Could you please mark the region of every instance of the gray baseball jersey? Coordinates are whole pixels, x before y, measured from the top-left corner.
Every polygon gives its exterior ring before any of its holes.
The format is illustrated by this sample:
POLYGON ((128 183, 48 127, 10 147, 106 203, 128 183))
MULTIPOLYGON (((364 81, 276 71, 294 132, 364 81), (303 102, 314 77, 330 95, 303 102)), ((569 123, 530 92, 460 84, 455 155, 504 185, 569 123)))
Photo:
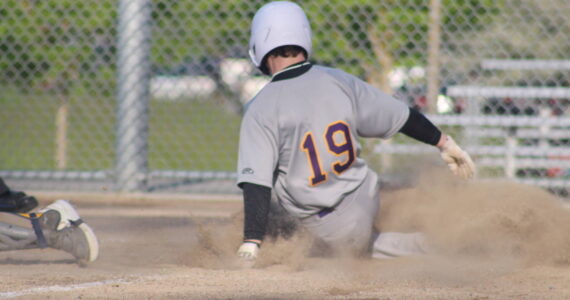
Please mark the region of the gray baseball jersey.
POLYGON ((364 160, 358 156, 360 149, 356 136, 387 138, 398 132, 407 120, 409 112, 408 106, 353 76, 340 70, 315 65, 305 62, 290 67, 274 75, 271 81, 249 103, 242 121, 240 132, 237 184, 246 182, 273 188, 279 202, 289 213, 300 218, 308 217, 327 207, 335 207, 347 195, 358 188, 364 181, 368 173, 368 168, 364 160))

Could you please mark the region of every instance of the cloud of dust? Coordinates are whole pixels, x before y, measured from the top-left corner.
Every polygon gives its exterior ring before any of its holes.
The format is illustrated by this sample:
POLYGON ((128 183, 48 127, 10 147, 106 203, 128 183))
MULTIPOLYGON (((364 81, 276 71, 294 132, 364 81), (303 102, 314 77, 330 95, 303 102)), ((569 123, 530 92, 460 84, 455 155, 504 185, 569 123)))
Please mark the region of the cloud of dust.
POLYGON ((445 255, 464 255, 487 259, 502 258, 520 258, 522 262, 529 264, 570 264, 570 210, 564 207, 561 200, 541 188, 509 182, 498 182, 462 181, 453 177, 449 173, 431 172, 421 178, 417 187, 387 192, 382 195, 380 214, 376 225, 382 231, 423 231, 429 237, 438 253, 445 255))
MULTIPOLYGON (((239 212, 232 216, 230 222, 222 224, 216 223, 204 223, 199 225, 198 230, 198 246, 192 250, 185 265, 196 267, 211 269, 238 269, 251 267, 239 260, 236 254, 238 249, 241 244, 243 236, 243 212, 239 212)), ((269 234, 262 246, 259 256, 255 263, 255 267, 263 268, 273 265, 285 265, 294 270, 298 270, 302 268, 305 260, 312 244, 311 240, 304 230, 298 230, 293 234, 289 232, 283 232, 291 229, 268 227, 269 234)), ((292 226, 289 224, 281 224, 279 225, 292 226)))
MULTIPOLYGON (((527 265, 552 264, 570 264, 570 210, 564 207, 561 201, 553 195, 537 187, 505 182, 460 181, 446 171, 432 172, 422 177, 416 187, 382 192, 381 211, 376 225, 382 231, 424 232, 433 243, 436 253, 426 259, 416 258, 381 261, 358 258, 316 258, 309 255, 314 243, 304 230, 298 229, 295 234, 284 237, 268 237, 262 247, 255 268, 276 267, 294 272, 308 269, 321 273, 325 277, 334 274, 366 281, 384 277, 405 279, 416 278, 431 279, 443 282, 460 283, 484 280, 511 270, 523 263, 527 265)), ((240 269, 246 267, 237 258, 236 251, 241 243, 243 226, 243 212, 232 216, 231 221, 223 223, 209 222, 200 225, 198 246, 192 249, 186 265, 210 269, 240 269)))
POLYGON ((237 248, 240 244, 242 239, 242 230, 243 214, 240 213, 233 216, 229 223, 222 223, 204 222, 198 225, 197 231, 198 235, 198 243, 191 251, 186 264, 190 266, 211 269, 233 269, 238 267, 236 257, 237 248))

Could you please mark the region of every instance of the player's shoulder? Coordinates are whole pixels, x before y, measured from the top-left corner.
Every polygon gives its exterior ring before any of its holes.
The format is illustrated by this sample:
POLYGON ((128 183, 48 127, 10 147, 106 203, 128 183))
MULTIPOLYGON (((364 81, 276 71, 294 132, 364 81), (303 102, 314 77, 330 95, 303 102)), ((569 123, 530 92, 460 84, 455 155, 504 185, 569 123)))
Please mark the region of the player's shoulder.
POLYGON ((270 82, 264 86, 252 99, 245 104, 244 109, 244 114, 255 112, 260 112, 262 113, 268 109, 268 106, 270 106, 275 94, 274 91, 275 87, 270 82))
POLYGON ((315 72, 318 73, 318 77, 324 78, 324 80, 336 86, 341 88, 348 95, 354 95, 354 91, 358 90, 362 84, 362 80, 355 76, 341 69, 319 65, 315 65, 315 72))
POLYGON ((314 70, 322 75, 328 76, 330 78, 334 80, 340 81, 345 83, 349 83, 358 79, 357 77, 341 69, 326 66, 318 65, 314 65, 314 70))
POLYGON ((324 73, 329 74, 332 76, 351 76, 350 74, 339 68, 337 68, 321 65, 316 64, 314 65, 313 66, 315 71, 321 72, 324 73))

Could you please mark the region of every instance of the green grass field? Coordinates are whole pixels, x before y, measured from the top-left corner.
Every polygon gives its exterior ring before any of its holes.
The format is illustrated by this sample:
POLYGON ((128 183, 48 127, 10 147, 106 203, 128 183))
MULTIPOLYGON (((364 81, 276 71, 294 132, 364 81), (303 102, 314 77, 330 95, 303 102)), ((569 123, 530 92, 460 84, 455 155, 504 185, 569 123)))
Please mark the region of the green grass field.
MULTIPOLYGON (((172 102, 151 101, 149 133, 149 168, 156 169, 235 171, 240 116, 234 113, 227 112, 219 102, 209 99, 191 100, 172 102)), ((2 143, 0 150, 0 169, 25 170, 52 170, 56 168, 56 112, 62 101, 61 97, 47 93, 37 93, 25 94, 14 89, 4 89, 0 95, 0 139, 2 143)), ((115 100, 109 97, 102 97, 80 94, 69 96, 68 104, 67 170, 91 170, 112 169, 115 157, 115 100)))

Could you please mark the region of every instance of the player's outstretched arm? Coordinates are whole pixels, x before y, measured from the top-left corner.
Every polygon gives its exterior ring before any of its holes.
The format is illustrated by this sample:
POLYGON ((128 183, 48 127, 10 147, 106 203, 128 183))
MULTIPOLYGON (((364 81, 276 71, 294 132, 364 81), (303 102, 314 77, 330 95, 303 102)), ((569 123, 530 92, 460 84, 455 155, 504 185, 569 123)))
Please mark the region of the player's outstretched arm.
POLYGON ((241 186, 243 190, 244 200, 244 240, 237 253, 239 257, 245 260, 252 261, 257 258, 266 230, 271 196, 271 189, 267 187, 250 183, 243 183, 241 186))
POLYGON ((440 149, 441 157, 448 165, 451 171, 456 175, 464 179, 472 178, 475 172, 475 166, 471 158, 467 152, 461 149, 451 137, 442 133, 438 128, 421 113, 414 109, 410 108, 409 118, 399 131, 419 141, 436 146, 440 149))

